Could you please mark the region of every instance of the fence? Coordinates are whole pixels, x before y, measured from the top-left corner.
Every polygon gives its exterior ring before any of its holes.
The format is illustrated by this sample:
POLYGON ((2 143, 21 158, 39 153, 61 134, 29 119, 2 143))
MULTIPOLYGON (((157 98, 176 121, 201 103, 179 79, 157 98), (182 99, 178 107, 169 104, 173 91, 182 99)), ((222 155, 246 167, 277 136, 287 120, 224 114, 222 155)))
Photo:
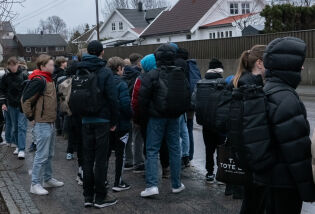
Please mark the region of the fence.
MULTIPOLYGON (((253 36, 249 36, 229 38, 206 40, 193 41, 183 42, 176 42, 179 46, 188 50, 191 58, 200 59, 209 59, 213 57, 216 57, 220 59, 235 59, 239 58, 242 52, 249 49, 256 44, 267 44, 274 39, 280 37, 292 36, 300 38, 306 42, 307 46, 307 58, 315 58, 315 29, 312 30, 291 32, 288 32, 257 35, 253 36)), ((108 58, 112 56, 119 56, 123 58, 127 57, 132 53, 139 53, 143 55, 153 53, 155 49, 160 45, 159 44, 152 45, 132 46, 123 47, 105 48, 105 57, 108 58)))

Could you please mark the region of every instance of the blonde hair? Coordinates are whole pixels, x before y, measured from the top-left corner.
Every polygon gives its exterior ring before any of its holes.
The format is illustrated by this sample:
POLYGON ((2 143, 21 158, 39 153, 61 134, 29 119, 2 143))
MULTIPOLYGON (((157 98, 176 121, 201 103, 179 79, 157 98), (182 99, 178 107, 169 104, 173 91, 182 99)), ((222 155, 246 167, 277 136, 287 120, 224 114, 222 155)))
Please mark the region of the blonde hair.
POLYGON ((247 71, 251 72, 254 67, 257 60, 263 60, 263 54, 265 50, 266 46, 264 45, 255 45, 249 50, 244 51, 241 56, 239 60, 239 64, 238 69, 233 80, 233 84, 236 89, 238 86, 238 82, 240 78, 245 71, 247 71))

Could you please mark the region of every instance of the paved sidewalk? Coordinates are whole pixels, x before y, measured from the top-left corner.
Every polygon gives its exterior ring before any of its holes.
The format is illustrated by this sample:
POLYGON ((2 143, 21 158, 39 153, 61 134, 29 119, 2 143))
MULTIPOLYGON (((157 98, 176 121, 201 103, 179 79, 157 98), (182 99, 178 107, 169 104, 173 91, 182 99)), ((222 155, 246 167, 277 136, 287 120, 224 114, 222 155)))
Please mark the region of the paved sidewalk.
MULTIPOLYGON (((120 193, 109 193, 118 198, 118 205, 102 209, 84 209, 83 204, 82 187, 77 185, 75 180, 77 169, 77 164, 75 160, 68 161, 65 159, 66 143, 62 138, 58 137, 56 145, 56 154, 53 163, 55 177, 65 182, 65 186, 61 188, 51 190, 49 196, 34 196, 29 193, 30 183, 30 172, 33 155, 28 153, 25 161, 17 160, 16 156, 12 155, 13 149, 5 147, 9 153, 4 161, 5 167, 14 169, 7 172, 1 172, 0 177, 4 178, 9 190, 9 194, 12 196, 9 202, 12 206, 14 211, 24 213, 29 213, 60 214, 64 213, 68 214, 75 213, 178 213, 182 214, 189 213, 237 214, 240 208, 240 201, 224 196, 224 187, 216 185, 209 186, 204 181, 204 177, 192 167, 184 171, 182 175, 182 181, 185 185, 187 189, 179 195, 171 194, 170 183, 168 179, 161 179, 160 190, 160 195, 153 199, 142 199, 139 194, 145 187, 144 174, 135 174, 131 171, 125 173, 124 180, 132 186, 131 190, 120 193)), ((114 158, 111 158, 109 178, 110 183, 113 184, 113 174, 114 158)), ((1 157, 5 150, 1 148, 1 157)))

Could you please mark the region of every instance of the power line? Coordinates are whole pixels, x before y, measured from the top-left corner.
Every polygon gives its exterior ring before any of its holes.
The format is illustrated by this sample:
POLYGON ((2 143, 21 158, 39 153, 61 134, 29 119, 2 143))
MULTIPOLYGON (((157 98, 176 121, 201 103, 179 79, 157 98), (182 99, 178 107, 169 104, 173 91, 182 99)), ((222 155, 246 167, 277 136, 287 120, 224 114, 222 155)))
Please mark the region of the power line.
POLYGON ((34 15, 24 19, 25 20, 22 20, 19 22, 13 25, 16 26, 26 21, 28 21, 28 20, 40 15, 48 10, 49 10, 57 6, 61 6, 60 5, 65 3, 67 0, 60 0, 63 1, 59 3, 58 0, 53 3, 57 3, 53 5, 52 6, 42 10, 36 14, 34 14, 34 15))
MULTIPOLYGON (((31 11, 33 12, 30 12, 27 14, 21 17, 16 19, 15 21, 19 21, 24 19, 30 16, 35 15, 33 14, 47 7, 48 6, 55 4, 56 2, 57 1, 53 0, 47 4, 44 5, 39 8, 36 8, 38 9, 31 11)), ((58 1, 60 0, 56 0, 58 1)))

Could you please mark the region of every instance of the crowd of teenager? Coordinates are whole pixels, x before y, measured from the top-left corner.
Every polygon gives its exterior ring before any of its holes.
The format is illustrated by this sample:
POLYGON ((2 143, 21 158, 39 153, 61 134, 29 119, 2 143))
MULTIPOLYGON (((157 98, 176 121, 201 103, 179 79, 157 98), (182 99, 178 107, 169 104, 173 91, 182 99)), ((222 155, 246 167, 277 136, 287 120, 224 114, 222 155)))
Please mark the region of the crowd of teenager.
MULTIPOLYGON (((230 91, 249 85, 261 86, 266 94, 268 114, 268 127, 271 140, 258 141, 256 136, 265 135, 265 126, 255 122, 260 115, 251 115, 246 118, 252 126, 243 131, 246 135, 246 154, 256 154, 260 158, 246 157, 256 162, 249 171, 250 179, 245 185, 217 182, 220 185, 226 185, 225 193, 243 201, 240 213, 245 214, 282 213, 301 213, 302 201, 315 202, 315 186, 312 174, 310 128, 303 103, 295 91, 300 82, 305 58, 306 46, 302 40, 291 37, 274 39, 268 46, 256 45, 241 54, 238 71, 234 75, 224 78, 224 65, 219 59, 213 58, 209 63, 209 68, 202 79, 195 59, 190 59, 188 51, 174 43, 162 44, 155 52, 145 56, 135 53, 124 59, 116 56, 104 61, 104 50, 101 42, 93 41, 88 44, 87 53, 79 56, 77 61, 68 62, 64 57, 53 58, 47 55, 40 55, 36 62, 36 70, 28 73, 26 64, 23 60, 12 57, 8 59, 5 72, 1 78, 0 91, 0 99, 2 110, 0 129, 5 128, 5 139, 1 139, 1 146, 16 147, 13 154, 23 161, 25 157, 26 137, 28 122, 31 128, 31 138, 29 152, 35 151, 30 192, 37 195, 47 195, 50 187, 62 187, 64 183, 53 178, 52 161, 56 139, 56 135, 63 135, 68 142, 65 158, 71 160, 77 157, 78 163, 78 171, 76 178, 79 185, 83 185, 84 206, 101 208, 117 204, 117 199, 108 194, 110 184, 114 192, 129 190, 132 186, 123 178, 124 171, 133 170, 133 173, 145 173, 145 189, 139 194, 144 198, 159 195, 159 161, 162 169, 162 178, 171 178, 171 192, 176 195, 186 189, 181 179, 181 170, 189 166, 194 157, 194 143, 193 130, 196 103, 204 105, 205 109, 210 105, 208 101, 203 104, 201 98, 207 98, 209 94, 197 95, 198 88, 205 88, 213 83, 222 83, 230 91), (78 96, 79 87, 85 83, 77 84, 82 73, 86 74, 95 85, 93 90, 99 106, 91 106, 82 99, 81 103, 71 102, 72 96, 78 96), (115 150, 115 173, 113 182, 108 177, 109 160, 115 150), (94 114, 79 114, 78 107, 93 110, 94 114), (67 90, 72 92, 67 97, 67 90)), ((206 156, 206 182, 212 184, 216 182, 215 161, 215 153, 218 147, 230 140, 229 130, 220 131, 204 124, 202 130, 206 156)), ((245 107, 249 109, 258 109, 257 104, 250 102, 245 107)))

